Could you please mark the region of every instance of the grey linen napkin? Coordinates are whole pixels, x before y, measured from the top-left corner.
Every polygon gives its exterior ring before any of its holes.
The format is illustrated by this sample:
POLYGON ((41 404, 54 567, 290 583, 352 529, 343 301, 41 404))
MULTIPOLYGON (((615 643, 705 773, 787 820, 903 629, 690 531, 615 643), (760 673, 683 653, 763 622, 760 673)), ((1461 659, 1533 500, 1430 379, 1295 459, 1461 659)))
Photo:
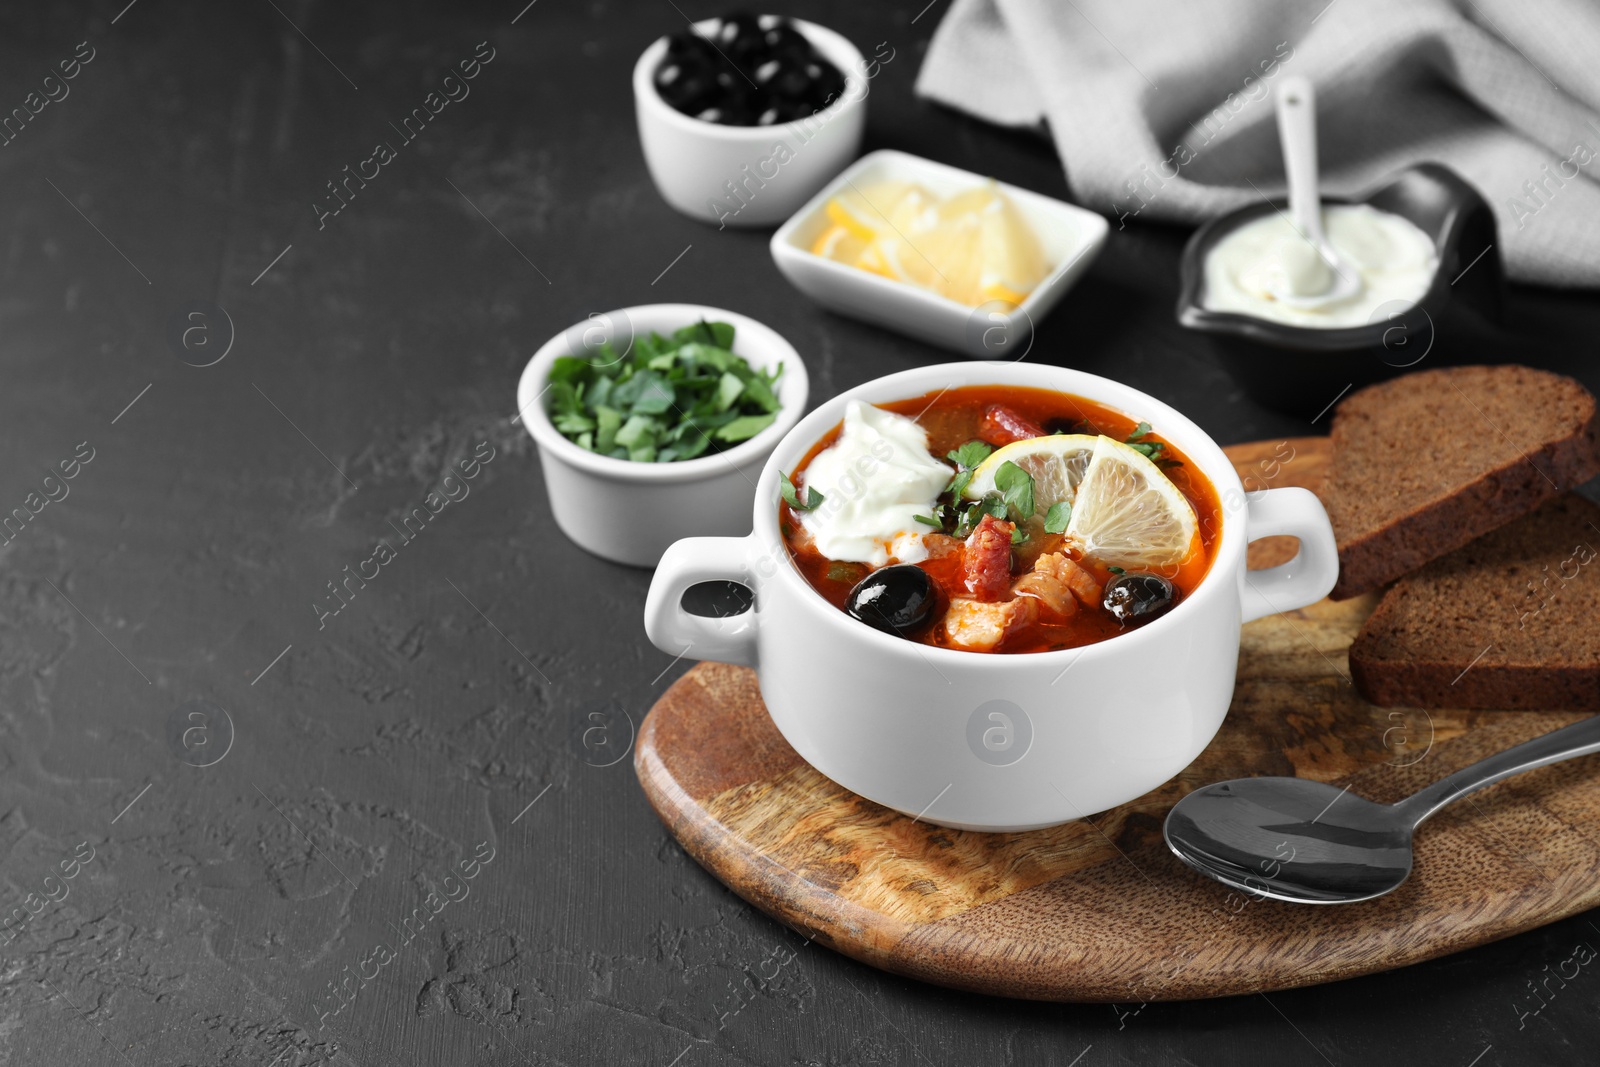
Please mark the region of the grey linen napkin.
POLYGON ((1198 222, 1266 196, 1281 196, 1284 187, 1273 100, 1274 84, 1286 71, 1307 76, 1317 87, 1321 168, 1328 194, 1359 195, 1399 168, 1425 159, 1445 163, 1475 185, 1496 212, 1503 261, 1514 280, 1559 286, 1600 287, 1600 4, 1587 0, 1008 0, 956 0, 934 36, 916 86, 919 95, 1005 126, 1033 127, 1047 121, 1076 199, 1124 226, 1132 219, 1198 222))

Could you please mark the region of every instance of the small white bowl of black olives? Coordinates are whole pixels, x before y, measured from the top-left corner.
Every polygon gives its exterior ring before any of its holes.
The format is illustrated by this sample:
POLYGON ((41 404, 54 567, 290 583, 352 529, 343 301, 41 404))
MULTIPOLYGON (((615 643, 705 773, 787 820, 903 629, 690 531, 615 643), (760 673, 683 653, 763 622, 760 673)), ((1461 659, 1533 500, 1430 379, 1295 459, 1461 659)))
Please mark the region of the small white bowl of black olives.
POLYGON ((722 228, 774 226, 788 217, 857 156, 864 128, 869 69, 860 52, 844 37, 824 27, 798 19, 736 14, 697 22, 650 45, 637 60, 633 81, 639 134, 648 170, 661 196, 677 211, 722 228))

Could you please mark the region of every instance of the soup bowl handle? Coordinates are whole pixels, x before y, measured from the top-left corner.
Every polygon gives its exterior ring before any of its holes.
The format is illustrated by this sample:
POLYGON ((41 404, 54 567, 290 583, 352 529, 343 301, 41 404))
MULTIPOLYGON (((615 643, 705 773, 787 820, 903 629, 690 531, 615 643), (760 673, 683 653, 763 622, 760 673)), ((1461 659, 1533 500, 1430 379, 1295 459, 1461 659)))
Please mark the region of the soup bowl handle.
POLYGON ((752 609, 736 615, 721 617, 699 616, 683 610, 682 596, 690 586, 703 582, 730 581, 754 587, 751 564, 754 537, 691 537, 674 542, 660 559, 651 582, 645 606, 645 626, 648 637, 658 649, 673 655, 747 666, 756 665, 756 611, 752 609))
POLYGON ((1268 536, 1283 535, 1299 538, 1299 552, 1288 563, 1258 571, 1241 570, 1242 622, 1309 606, 1327 595, 1337 581, 1339 566, 1335 537, 1324 506, 1314 494, 1304 488, 1290 487, 1247 493, 1247 539, 1252 542, 1268 536))

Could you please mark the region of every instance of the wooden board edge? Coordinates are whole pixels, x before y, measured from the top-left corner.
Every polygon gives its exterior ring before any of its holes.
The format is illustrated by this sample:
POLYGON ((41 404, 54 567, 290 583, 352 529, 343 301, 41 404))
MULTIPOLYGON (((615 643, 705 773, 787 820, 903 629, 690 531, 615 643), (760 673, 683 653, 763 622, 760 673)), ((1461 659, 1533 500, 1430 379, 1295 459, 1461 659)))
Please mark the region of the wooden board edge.
MULTIPOLYGON (((949 954, 927 952, 928 942, 939 937, 938 923, 929 924, 901 942, 892 961, 885 968, 903 976, 959 991, 1042 1002, 1094 1004, 1174 1002, 1209 1000, 1312 987, 1399 970, 1480 947, 1560 921, 1600 905, 1600 886, 1594 886, 1592 871, 1571 876, 1574 883, 1593 886, 1587 894, 1579 888, 1564 896, 1552 890, 1541 907, 1529 908, 1525 899, 1508 895, 1495 907, 1500 919, 1460 926, 1448 936, 1404 941, 1397 952, 1392 942, 1359 958, 1341 955, 1337 943, 1312 967, 1294 970, 1263 970, 1234 981, 1191 966, 1204 950, 1189 957, 1175 951, 1162 961, 1178 963, 1168 971, 1161 961, 1119 977, 1107 978, 1104 969, 1016 972, 997 979, 994 972, 1005 973, 1012 951, 1029 948, 1029 942, 970 938, 957 965, 944 962, 956 958, 954 943, 949 954), (981 977, 973 973, 974 962, 990 962, 995 970, 981 977)), ((1096 866, 1107 867, 1122 862, 1118 860, 1096 866)))
POLYGON ((816 941, 841 954, 880 969, 893 970, 893 949, 916 927, 846 903, 842 897, 812 885, 796 872, 749 846, 733 834, 719 834, 720 821, 706 804, 686 793, 668 772, 654 745, 656 711, 653 707, 641 726, 634 754, 634 770, 649 804, 675 841, 711 876, 764 914, 786 925, 808 941, 816 941), (870 940, 858 936, 868 930, 878 931, 870 940))

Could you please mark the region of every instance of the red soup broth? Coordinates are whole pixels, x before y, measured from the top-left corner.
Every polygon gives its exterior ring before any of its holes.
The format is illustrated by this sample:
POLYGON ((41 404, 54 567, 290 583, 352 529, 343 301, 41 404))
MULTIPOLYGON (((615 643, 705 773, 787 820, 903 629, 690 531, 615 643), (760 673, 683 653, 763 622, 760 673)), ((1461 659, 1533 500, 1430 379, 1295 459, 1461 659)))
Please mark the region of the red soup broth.
MULTIPOLYGON (((947 453, 970 441, 985 439, 985 411, 998 404, 1048 432, 1100 434, 1122 441, 1135 432, 1140 420, 1086 398, 1048 390, 1014 386, 969 386, 873 405, 912 418, 927 432, 929 452, 944 462, 947 453), (1071 428, 1051 429, 1070 422, 1071 428)), ((1158 425, 1139 440, 1164 443, 1163 458, 1178 461, 1163 470, 1195 509, 1202 549, 1190 561, 1162 572, 1178 589, 1178 604, 1194 593, 1212 565, 1221 531, 1222 513, 1216 490, 1186 455, 1163 436, 1158 425)), ((996 652, 1019 653, 1069 649, 1099 642, 1123 633, 1128 628, 1104 609, 1084 609, 1064 620, 1043 617, 1007 637, 996 652)), ((827 560, 800 531, 799 513, 780 502, 780 524, 791 559, 810 586, 842 612, 852 587, 872 570, 865 564, 827 560)), ((937 587, 949 587, 955 578, 950 569, 961 567, 959 556, 948 556, 917 563, 931 574, 937 587)), ((802 485, 804 471, 815 456, 835 443, 842 431, 842 421, 816 442, 789 476, 802 485)), ((1107 568, 1069 553, 1103 586, 1116 575, 1107 568)), ((912 639, 937 647, 946 645, 942 627, 935 623, 912 639)), ((1037 548, 1047 551, 1063 550, 1058 537, 1037 548)))

